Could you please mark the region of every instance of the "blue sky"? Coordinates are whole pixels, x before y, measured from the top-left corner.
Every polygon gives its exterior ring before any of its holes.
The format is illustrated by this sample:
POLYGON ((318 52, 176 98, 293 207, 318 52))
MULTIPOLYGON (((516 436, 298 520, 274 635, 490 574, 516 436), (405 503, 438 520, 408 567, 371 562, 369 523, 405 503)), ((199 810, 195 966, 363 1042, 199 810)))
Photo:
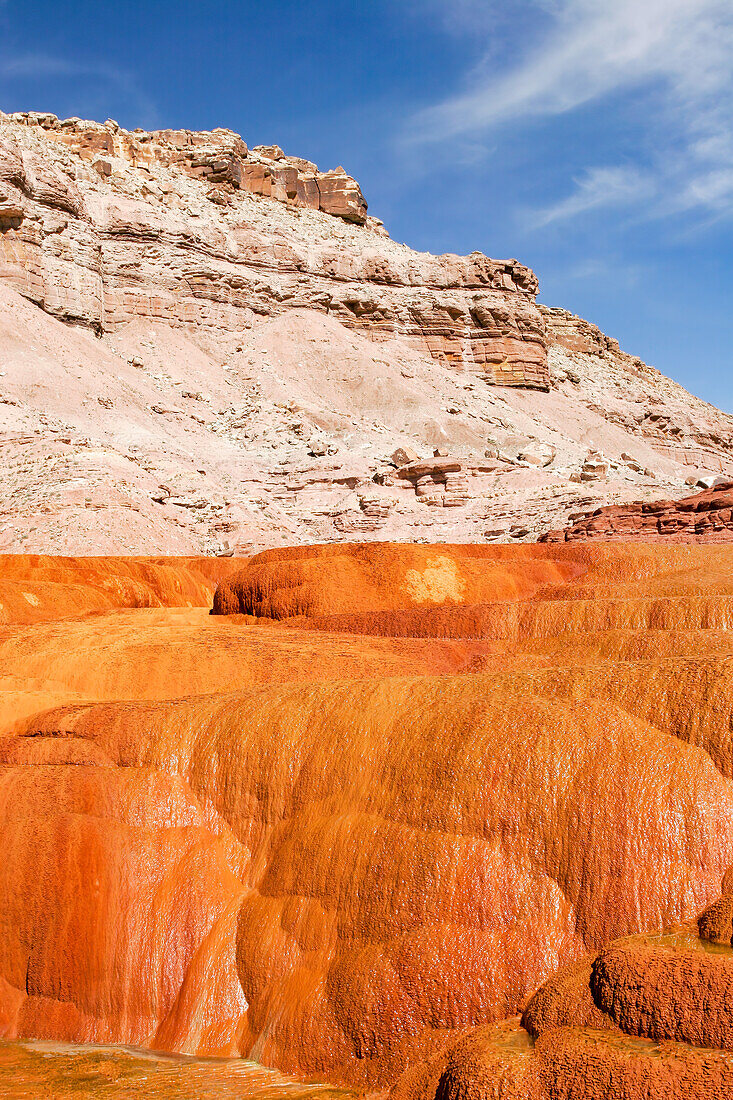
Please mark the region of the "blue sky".
POLYGON ((231 127, 252 144, 273 142, 326 168, 342 164, 360 180, 372 213, 383 219, 394 238, 433 252, 481 250, 495 257, 516 256, 538 271, 542 301, 571 309, 598 324, 625 347, 711 401, 733 412, 733 0, 314 0, 137 2, 0 0, 0 107, 5 110, 35 109, 102 120, 111 116, 127 127, 231 127))

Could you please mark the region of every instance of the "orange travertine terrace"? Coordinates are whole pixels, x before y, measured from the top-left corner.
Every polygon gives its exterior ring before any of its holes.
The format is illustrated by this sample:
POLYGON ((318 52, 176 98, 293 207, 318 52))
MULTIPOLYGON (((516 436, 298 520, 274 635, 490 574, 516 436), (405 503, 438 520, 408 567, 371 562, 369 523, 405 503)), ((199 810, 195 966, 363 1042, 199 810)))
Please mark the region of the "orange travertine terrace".
POLYGON ((726 872, 733 861, 733 547, 563 544, 484 547, 370 544, 268 551, 250 560, 2 558, 0 570, 0 1036, 117 1043, 202 1055, 245 1056, 288 1073, 412 1100, 733 1096, 733 884, 726 872))

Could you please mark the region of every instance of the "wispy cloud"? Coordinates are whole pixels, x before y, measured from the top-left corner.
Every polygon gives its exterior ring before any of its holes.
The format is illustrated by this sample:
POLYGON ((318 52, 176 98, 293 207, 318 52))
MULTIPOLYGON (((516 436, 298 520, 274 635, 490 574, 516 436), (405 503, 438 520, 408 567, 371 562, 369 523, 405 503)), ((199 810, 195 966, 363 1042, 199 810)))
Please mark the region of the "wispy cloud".
POLYGON ((536 227, 575 217, 583 213, 603 207, 625 207, 632 206, 653 196, 656 192, 656 184, 648 174, 631 167, 601 167, 588 169, 583 176, 575 180, 575 190, 565 198, 535 213, 531 220, 536 227))
POLYGON ((493 29, 502 13, 501 0, 392 0, 397 6, 407 11, 422 22, 431 20, 437 22, 445 31, 458 35, 493 29))
MULTIPOLYGON (((134 73, 102 61, 76 61, 41 52, 11 52, 0 47, 0 84, 11 84, 21 82, 26 86, 51 80, 62 80, 73 86, 73 98, 80 104, 78 111, 82 112, 84 103, 105 101, 110 104, 116 102, 135 115, 137 125, 153 127, 157 122, 158 113, 155 103, 142 87, 134 73)), ((28 108, 38 106, 43 110, 46 104, 28 104, 28 108)), ((5 0, 0 0, 1 9, 5 0)))
MULTIPOLYGON (((577 180, 571 194, 537 215, 538 223, 546 224, 577 213, 610 205, 647 204, 650 215, 697 209, 733 212, 733 3, 729 0, 575 0, 518 0, 513 8, 541 16, 539 33, 521 57, 502 68, 481 62, 465 75, 463 89, 415 116, 410 123, 411 139, 419 143, 448 142, 553 118, 621 96, 631 98, 639 129, 638 171, 614 164, 600 168, 591 167, 577 180)), ((483 11, 496 7, 487 0, 483 11)))
POLYGON ((733 41, 733 10, 729 0, 615 0, 604 5, 595 0, 560 0, 549 9, 555 13, 547 35, 516 67, 497 76, 490 74, 468 82, 474 85, 421 114, 423 138, 438 140, 526 115, 552 115, 565 112, 611 92, 663 80, 680 99, 698 100, 731 83, 730 48, 733 41))

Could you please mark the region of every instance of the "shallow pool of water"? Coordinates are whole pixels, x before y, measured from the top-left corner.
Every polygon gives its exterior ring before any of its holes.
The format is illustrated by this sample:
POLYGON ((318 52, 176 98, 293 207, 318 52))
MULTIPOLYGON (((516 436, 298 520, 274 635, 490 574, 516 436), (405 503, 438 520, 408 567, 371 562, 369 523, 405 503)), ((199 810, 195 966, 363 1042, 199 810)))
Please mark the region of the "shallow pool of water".
POLYGON ((6 1100, 56 1100, 91 1098, 144 1098, 148 1100, 229 1100, 277 1100, 351 1100, 356 1094, 324 1085, 301 1083, 245 1060, 198 1059, 180 1056, 166 1056, 124 1047, 70 1045, 43 1041, 0 1042, 0 1095, 6 1100))
POLYGON ((728 945, 716 944, 700 938, 695 927, 684 926, 679 928, 647 935, 645 939, 650 946, 692 951, 733 959, 733 948, 728 945))

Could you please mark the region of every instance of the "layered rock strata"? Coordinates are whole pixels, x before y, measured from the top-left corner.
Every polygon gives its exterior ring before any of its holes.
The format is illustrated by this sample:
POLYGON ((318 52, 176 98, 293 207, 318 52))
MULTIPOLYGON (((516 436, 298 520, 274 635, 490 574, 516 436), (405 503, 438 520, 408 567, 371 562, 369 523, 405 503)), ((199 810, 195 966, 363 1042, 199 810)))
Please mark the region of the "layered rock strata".
POLYGON ((418 357, 395 340, 377 350, 373 342, 314 310, 293 310, 232 336, 226 349, 217 351, 218 339, 165 324, 131 323, 102 338, 53 318, 7 287, 0 286, 0 551, 55 553, 241 554, 278 545, 363 539, 436 542, 534 540, 546 531, 564 528, 570 517, 608 503, 688 496, 687 480, 733 476, 728 419, 652 372, 629 374, 610 359, 573 357, 551 345, 550 359, 556 378, 552 395, 498 388, 418 357), (646 417, 643 408, 664 408, 678 424, 691 423, 673 461, 667 449, 667 433, 646 417), (580 383, 559 376, 558 363, 576 366, 580 383))
POLYGON ((126 132, 111 121, 103 125, 31 114, 0 117, 0 184, 6 211, 0 224, 0 278, 56 316, 105 332, 140 318, 227 332, 250 325, 253 318, 297 307, 320 310, 371 336, 400 333, 440 360, 460 364, 504 385, 548 386, 544 324, 535 302, 537 281, 533 273, 516 261, 498 262, 477 253, 465 258, 422 255, 392 243, 366 215, 366 203, 356 182, 341 169, 322 173, 310 162, 286 156, 276 147, 248 148, 239 136, 223 129, 202 133, 188 131, 126 132), (271 200, 284 204, 282 214, 273 218, 271 200))
POLYGON ((718 485, 677 501, 661 500, 605 507, 575 517, 571 525, 562 530, 548 532, 540 538, 540 542, 570 542, 591 540, 640 542, 649 541, 707 543, 725 543, 733 541, 733 482, 723 481, 718 485))
POLYGON ((531 540, 601 505, 686 496, 688 479, 733 478, 733 419, 685 392, 578 317, 536 305, 536 278, 516 261, 420 254, 390 240, 365 211, 360 191, 349 176, 325 173, 273 146, 250 149, 232 132, 143 131, 34 114, 0 118, 0 552, 246 554, 272 546, 363 539, 440 542, 531 540))

